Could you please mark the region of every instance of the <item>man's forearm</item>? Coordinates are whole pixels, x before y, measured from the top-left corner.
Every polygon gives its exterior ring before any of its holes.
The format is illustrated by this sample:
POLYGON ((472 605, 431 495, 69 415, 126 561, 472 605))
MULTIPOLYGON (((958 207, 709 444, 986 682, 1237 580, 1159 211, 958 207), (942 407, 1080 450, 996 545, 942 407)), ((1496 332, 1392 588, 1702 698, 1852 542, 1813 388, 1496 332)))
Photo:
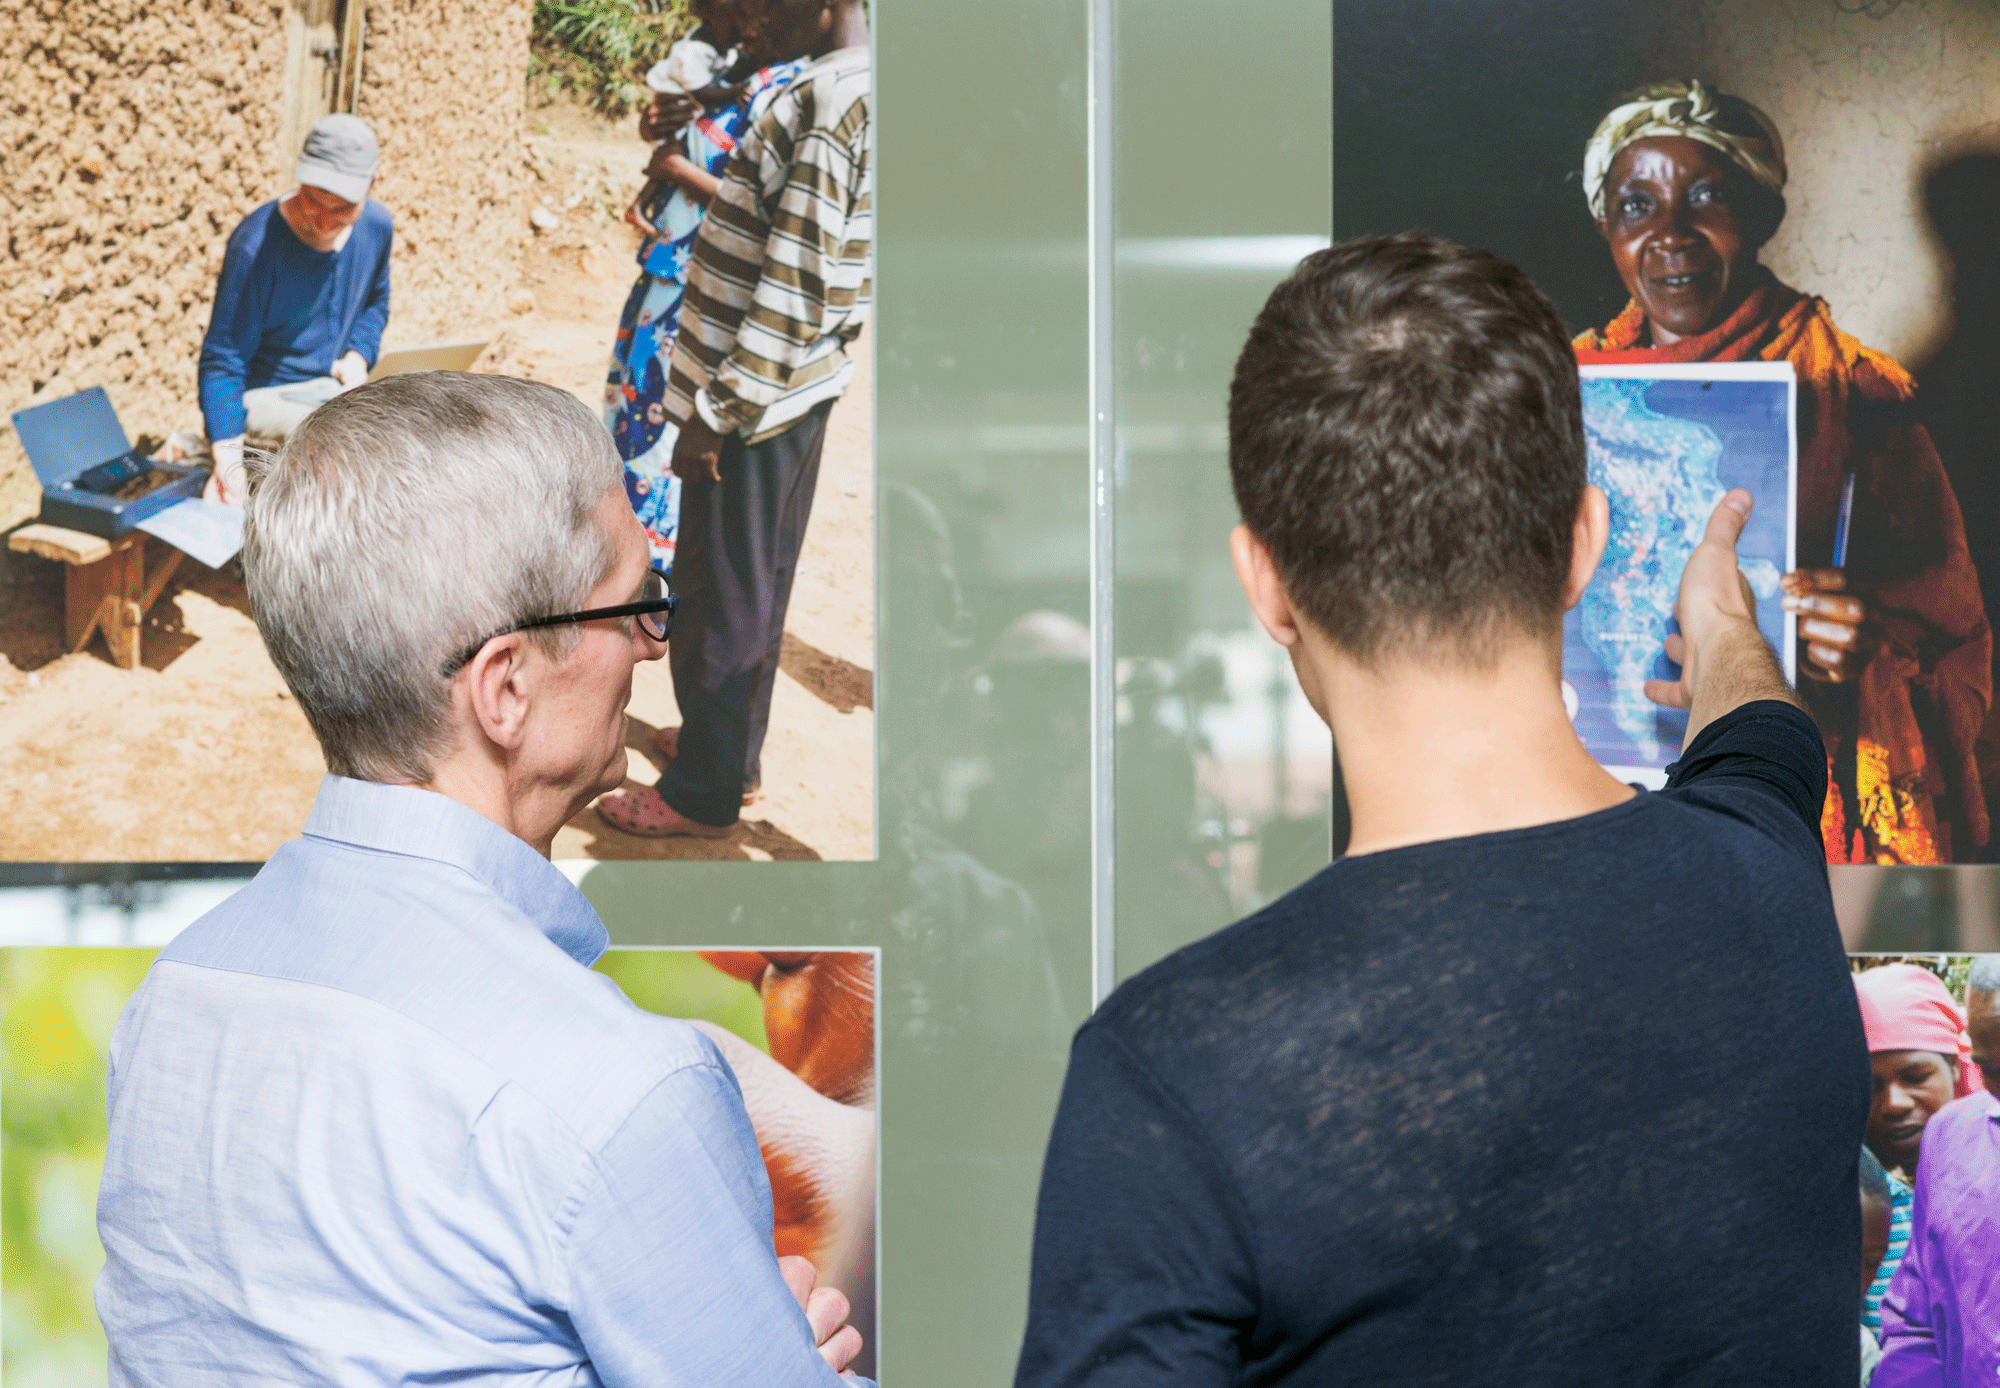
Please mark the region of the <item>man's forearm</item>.
POLYGON ((1785 678, 1776 656, 1753 621, 1740 621, 1710 635, 1691 657, 1699 662, 1685 743, 1690 745, 1703 728, 1742 705, 1762 700, 1779 700, 1803 709, 1803 702, 1785 678))
POLYGON ((358 352, 370 368, 379 360, 381 343, 390 315, 390 280, 389 257, 385 250, 366 301, 357 315, 346 349, 358 352))
POLYGON ((198 373, 197 395, 206 433, 211 440, 242 436, 245 427, 244 386, 241 371, 214 368, 205 365, 198 373))

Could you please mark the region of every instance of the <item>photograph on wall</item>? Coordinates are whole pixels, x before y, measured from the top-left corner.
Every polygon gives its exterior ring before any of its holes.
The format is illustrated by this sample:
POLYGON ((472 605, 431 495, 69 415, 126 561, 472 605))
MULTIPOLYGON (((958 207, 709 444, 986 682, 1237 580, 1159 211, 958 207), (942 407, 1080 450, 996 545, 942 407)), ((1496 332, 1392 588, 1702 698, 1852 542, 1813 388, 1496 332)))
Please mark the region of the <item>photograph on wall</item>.
MULTIPOLYGON (((0 13, 16 134, 0 199, 10 231, 0 288, 10 326, 0 357, 0 861, 260 861, 301 829, 326 763, 307 710, 259 636, 239 548, 253 465, 294 439, 332 449, 332 421, 430 371, 522 378, 560 389, 602 427, 602 464, 678 598, 669 655, 635 668, 624 783, 582 809, 556 837, 557 859, 872 860, 875 850, 871 40, 863 0, 843 0, 824 32, 773 0, 687 0, 571 6, 293 0, 251 9, 172 0, 129 26, 78 11, 0 13)), ((361 569, 408 575, 409 533, 449 555, 491 549, 494 536, 444 503, 396 539, 363 540, 361 569)), ((579 602, 507 615, 531 622, 587 607, 579 602)), ((448 614, 438 620, 467 645, 484 632, 448 614)))
MULTIPOLYGON (((775 1252, 811 1258, 823 1283, 847 1293, 864 1344, 857 1372, 876 1376, 877 1174, 875 951, 612 949, 596 965, 640 1008, 690 1021, 714 1041, 739 1081, 772 1185, 775 1252)), ((12 1388, 85 1388, 106 1383, 106 1342, 94 1308, 91 1289, 104 1260, 94 1209, 106 1148, 106 1075, 112 1028, 158 952, 152 948, 0 948, 0 1313, 0 1376, 12 1388)))
POLYGON ((2000 577, 2000 402, 1989 386, 2000 360, 2000 269, 1987 228, 2000 204, 2000 11, 1974 0, 1856 5, 1830 0, 1702 0, 1674 7, 1610 0, 1580 10, 1548 0, 1335 0, 1333 220, 1336 239, 1416 229, 1485 249, 1523 268, 1552 299, 1584 365, 1646 367, 1787 363, 1796 375, 1796 549, 1779 581, 1781 604, 1798 618, 1791 650, 1797 685, 1826 738, 1831 786, 1820 820, 1829 864, 1927 865, 1992 861, 2000 851, 1989 826, 2000 803, 2000 738, 1990 720, 1995 658, 1988 615, 2000 577))
POLYGON ((1999 1171, 1990 1131, 2000 1106, 2000 954, 1853 954, 1849 958, 1869 1052, 1872 1094, 1859 1176, 1863 1229, 1863 1382, 1880 1367, 1886 1380, 1950 1382, 1964 1368, 1963 1355, 1984 1355, 1994 1309, 1981 1290, 1989 1282, 1996 1245, 1991 1191, 1999 1171))
POLYGON ((1609 504, 1609 533, 1603 558, 1578 604, 1564 615, 1563 694, 1579 736, 1594 758, 1622 779, 1660 789, 1685 740, 1687 713, 1653 703, 1643 692, 1647 679, 1677 679, 1680 671, 1665 656, 1665 637, 1678 629, 1673 616, 1681 574, 1720 498, 1732 488, 1746 488, 1757 502, 1737 544, 1741 569, 1755 597, 1758 626, 1781 656, 1788 678, 1795 678, 1793 617, 1781 604, 1779 578, 1795 566, 1793 377, 1788 363, 1742 363, 1699 366, 1583 367, 1582 399, 1589 481, 1604 490, 1609 504))
POLYGON ((1964 865, 1941 871, 1928 868, 1855 869, 1839 867, 1828 872, 1843 943, 1849 952, 1871 954, 2000 952, 2000 880, 1980 866, 1964 865))

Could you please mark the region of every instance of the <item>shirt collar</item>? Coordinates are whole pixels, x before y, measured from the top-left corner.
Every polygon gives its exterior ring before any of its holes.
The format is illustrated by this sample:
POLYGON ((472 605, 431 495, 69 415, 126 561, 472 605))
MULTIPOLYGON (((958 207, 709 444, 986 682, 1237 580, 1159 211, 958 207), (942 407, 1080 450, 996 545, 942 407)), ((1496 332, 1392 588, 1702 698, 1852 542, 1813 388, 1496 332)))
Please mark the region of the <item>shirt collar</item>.
POLYGON ((344 843, 375 851, 445 863, 463 870, 526 915, 557 946, 588 968, 608 947, 607 930, 583 894, 532 847, 466 805, 433 791, 326 775, 302 832, 308 837, 344 843))

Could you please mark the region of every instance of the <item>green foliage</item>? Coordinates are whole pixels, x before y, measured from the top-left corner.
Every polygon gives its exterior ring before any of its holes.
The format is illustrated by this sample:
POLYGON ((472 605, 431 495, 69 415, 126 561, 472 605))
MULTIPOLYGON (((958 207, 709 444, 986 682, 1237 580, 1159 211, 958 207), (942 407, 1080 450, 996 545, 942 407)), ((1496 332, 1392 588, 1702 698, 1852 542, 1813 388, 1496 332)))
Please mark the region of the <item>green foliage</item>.
MULTIPOLYGON (((117 1017, 158 953, 150 949, 12 948, 0 949, 0 1347, 0 1375, 8 1388, 88 1388, 106 1383, 106 1343, 92 1303, 92 1285, 103 1260, 93 1213, 106 1147, 105 1093, 110 1036, 117 1017)), ((669 1015, 709 1019, 767 1050, 759 996, 751 986, 721 973, 688 950, 613 949, 598 964, 638 1006, 669 1015)))
POLYGON ((1850 972, 1859 973, 1889 964, 1908 964, 1923 968, 1937 976, 1962 1006, 1965 1000, 1965 988, 1977 956, 1969 954, 1924 954, 1920 955, 1849 955, 1850 972))
POLYGON ((106 1348, 91 1299, 92 1283, 103 1258, 94 1223, 94 1202, 105 1149, 105 1094, 109 1038, 119 1012, 157 954, 149 949, 12 948, 0 951, 0 1236, 0 1305, 0 1374, 11 1388, 82 1388, 106 1382, 106 1348))
POLYGON ((595 967, 616 982, 633 1003, 645 1010, 673 1017, 704 1019, 726 1028, 761 1049, 768 1051, 760 998, 753 987, 714 968, 693 951, 679 949, 613 948, 605 953, 595 967))
POLYGON ((669 44, 686 27, 685 0, 535 0, 529 81, 546 101, 565 91, 608 114, 622 114, 643 102, 648 94, 641 79, 646 68, 663 57, 669 44))

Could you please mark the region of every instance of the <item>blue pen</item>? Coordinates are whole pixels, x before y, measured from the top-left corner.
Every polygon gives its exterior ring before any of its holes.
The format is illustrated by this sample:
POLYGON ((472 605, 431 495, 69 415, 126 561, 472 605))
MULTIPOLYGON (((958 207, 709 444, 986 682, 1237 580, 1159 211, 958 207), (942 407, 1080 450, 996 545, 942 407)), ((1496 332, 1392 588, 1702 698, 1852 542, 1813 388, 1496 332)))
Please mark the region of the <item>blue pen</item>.
POLYGON ((1835 537, 1832 564, 1836 568, 1844 568, 1846 561, 1856 480, 1856 474, 1851 471, 1845 475, 1835 537))

